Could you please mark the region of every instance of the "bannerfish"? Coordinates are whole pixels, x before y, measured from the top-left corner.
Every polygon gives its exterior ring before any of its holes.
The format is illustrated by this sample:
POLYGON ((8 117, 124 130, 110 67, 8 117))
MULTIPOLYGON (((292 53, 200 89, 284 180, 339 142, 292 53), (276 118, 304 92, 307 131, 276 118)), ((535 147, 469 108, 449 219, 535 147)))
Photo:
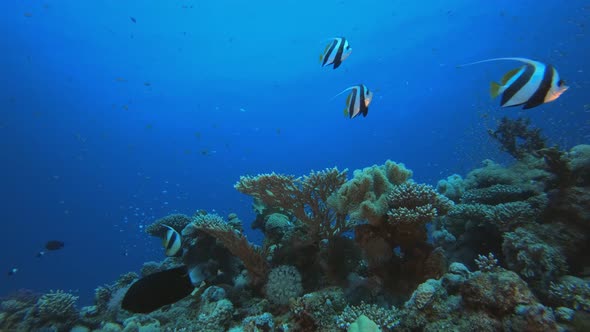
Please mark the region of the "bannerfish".
POLYGON ((163 240, 163 245, 165 249, 165 254, 170 257, 175 256, 180 256, 182 253, 181 248, 182 250, 181 236, 178 232, 168 225, 161 224, 168 229, 163 240))
POLYGON ((140 279, 131 285, 125 294, 122 303, 122 308, 133 313, 150 313, 166 305, 172 304, 179 301, 189 295, 194 289, 188 270, 186 266, 182 266, 176 268, 154 273, 140 279))
POLYGON ((53 251, 61 249, 64 247, 65 243, 61 241, 55 240, 50 240, 52 241, 48 241, 45 245, 45 248, 50 251, 53 251))
POLYGON ((350 91, 346 99, 346 105, 344 111, 344 115, 350 117, 351 119, 361 114, 366 117, 368 113, 368 107, 372 100, 373 96, 373 92, 368 89, 364 84, 360 84, 355 86, 350 87, 337 94, 334 98, 348 91, 350 91))
POLYGON ((326 47, 324 51, 320 56, 320 62, 322 65, 322 67, 327 66, 333 64, 333 69, 338 68, 341 64, 351 53, 352 49, 347 40, 343 37, 332 38, 332 39, 326 47))
POLYGON ((459 66, 460 67, 494 61, 509 60, 523 62, 524 66, 508 71, 502 78, 500 83, 492 82, 490 88, 490 93, 493 98, 501 95, 501 107, 523 106, 522 109, 529 109, 556 100, 564 92, 569 88, 560 77, 554 66, 525 58, 511 57, 505 58, 497 58, 484 60, 459 66))

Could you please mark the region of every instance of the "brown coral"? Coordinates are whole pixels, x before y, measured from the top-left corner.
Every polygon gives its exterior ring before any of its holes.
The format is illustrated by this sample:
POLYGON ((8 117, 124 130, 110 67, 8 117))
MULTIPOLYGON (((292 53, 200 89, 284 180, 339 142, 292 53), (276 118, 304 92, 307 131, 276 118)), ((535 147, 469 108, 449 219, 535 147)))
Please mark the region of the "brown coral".
POLYGON ((220 241, 230 252, 241 260, 249 273, 250 281, 254 286, 259 286, 265 282, 269 268, 265 258, 266 254, 261 248, 251 245, 243 234, 224 221, 221 217, 214 215, 207 215, 194 218, 193 223, 188 227, 193 227, 198 230, 202 231, 220 241))
POLYGON ((296 218, 307 226, 309 236, 312 242, 318 242, 323 239, 331 239, 350 229, 352 225, 347 220, 345 214, 339 213, 328 206, 328 198, 338 190, 346 181, 346 170, 340 172, 336 167, 317 172, 312 172, 307 176, 297 178, 291 175, 282 175, 274 173, 255 176, 242 176, 234 188, 261 201, 268 209, 281 211, 296 218))

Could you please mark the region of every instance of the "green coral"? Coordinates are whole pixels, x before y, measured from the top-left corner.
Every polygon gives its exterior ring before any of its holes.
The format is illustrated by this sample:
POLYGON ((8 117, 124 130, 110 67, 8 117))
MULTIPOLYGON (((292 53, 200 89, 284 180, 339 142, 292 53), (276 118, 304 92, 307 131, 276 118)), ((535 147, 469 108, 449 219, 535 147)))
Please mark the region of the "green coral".
POLYGON ((367 221, 373 225, 379 225, 384 221, 388 208, 388 194, 395 186, 403 184, 412 177, 413 172, 406 168, 404 164, 387 160, 384 165, 379 166, 375 165, 359 170, 355 170, 353 178, 345 183, 328 201, 329 205, 341 214, 349 214, 351 220, 356 222, 361 221, 367 221))
POLYGON ((436 187, 437 192, 445 196, 450 199, 456 203, 459 203, 462 196, 465 190, 465 184, 463 179, 459 174, 454 174, 446 178, 448 179, 439 180, 436 187))
POLYGON ((337 326, 342 329, 347 329, 360 317, 364 315, 371 320, 381 328, 385 330, 391 330, 400 324, 400 311, 394 306, 387 308, 379 306, 375 304, 367 304, 363 302, 359 305, 348 305, 336 319, 337 326))

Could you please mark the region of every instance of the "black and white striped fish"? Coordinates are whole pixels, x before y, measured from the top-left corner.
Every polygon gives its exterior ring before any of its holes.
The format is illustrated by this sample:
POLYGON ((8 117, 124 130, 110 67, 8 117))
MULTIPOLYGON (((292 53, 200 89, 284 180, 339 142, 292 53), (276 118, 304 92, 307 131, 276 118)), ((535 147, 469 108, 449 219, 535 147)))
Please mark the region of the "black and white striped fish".
POLYGON ((320 62, 322 65, 322 67, 333 64, 334 69, 338 68, 341 64, 351 53, 352 49, 345 37, 338 37, 332 39, 326 47, 324 51, 320 56, 320 62))
POLYGON ((338 96, 350 90, 350 92, 347 97, 346 102, 346 106, 344 110, 344 115, 350 117, 351 119, 361 114, 366 117, 368 113, 368 107, 372 100, 373 96, 373 92, 368 89, 364 84, 360 84, 355 86, 350 87, 344 90, 335 96, 334 97, 338 96))
POLYGON ((500 83, 491 82, 490 93, 493 98, 501 95, 501 107, 523 106, 523 109, 529 109, 555 100, 564 92, 569 88, 562 79, 561 80, 557 71, 552 65, 524 58, 512 57, 505 58, 497 58, 485 60, 467 64, 462 66, 472 65, 487 62, 503 60, 510 60, 523 62, 525 65, 507 72, 502 78, 500 83))
POLYGON ((168 229, 163 240, 163 245, 165 249, 165 254, 170 257, 175 256, 180 256, 182 253, 181 248, 182 250, 181 236, 178 232, 168 225, 161 224, 168 229))

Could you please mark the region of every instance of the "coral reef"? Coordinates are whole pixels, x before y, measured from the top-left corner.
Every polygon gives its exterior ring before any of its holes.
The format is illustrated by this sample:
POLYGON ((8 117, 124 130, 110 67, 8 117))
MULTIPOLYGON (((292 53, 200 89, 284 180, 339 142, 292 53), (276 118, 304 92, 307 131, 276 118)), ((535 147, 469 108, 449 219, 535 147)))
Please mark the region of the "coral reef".
POLYGON ((162 238, 167 224, 183 235, 182 256, 144 263, 138 273, 125 273, 112 283, 96 288, 93 305, 77 308, 77 295, 55 290, 44 294, 21 291, 0 300, 0 330, 5 331, 284 331, 582 331, 590 329, 590 257, 586 254, 590 246, 590 145, 579 145, 567 151, 546 147, 538 130, 529 130, 527 120, 505 120, 492 135, 517 159, 510 165, 504 166, 489 160, 463 177, 455 174, 439 181, 436 187, 412 181, 413 173, 402 164, 390 161, 355 171, 349 180, 346 172, 333 168, 298 177, 273 173, 242 177, 235 186, 237 190, 252 197, 256 218, 251 225, 264 233, 262 247, 247 241, 240 218, 232 213, 225 218, 202 210, 190 217, 176 213, 157 220, 145 230, 148 234, 162 238), (121 308, 122 300, 130 286, 139 278, 183 265, 187 267, 195 288, 192 294, 147 314, 133 314, 121 308))

